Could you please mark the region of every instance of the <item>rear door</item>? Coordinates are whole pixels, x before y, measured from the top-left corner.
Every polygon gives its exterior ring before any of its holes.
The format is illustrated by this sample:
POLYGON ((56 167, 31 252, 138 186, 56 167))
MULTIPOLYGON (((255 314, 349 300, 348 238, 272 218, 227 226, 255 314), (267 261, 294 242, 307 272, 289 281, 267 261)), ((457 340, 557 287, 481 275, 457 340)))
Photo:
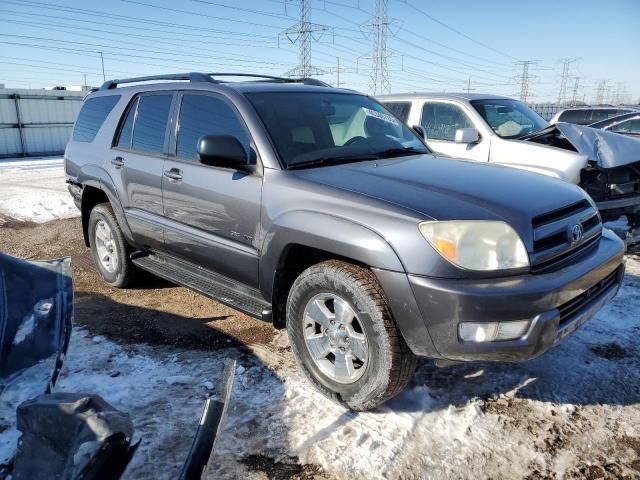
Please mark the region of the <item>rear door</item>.
POLYGON ((162 249, 164 243, 162 221, 163 212, 161 184, 163 165, 168 147, 168 126, 174 93, 164 91, 144 94, 134 97, 123 117, 107 167, 116 187, 135 241, 140 248, 162 249))
POLYGON ((206 92, 187 92, 179 95, 177 102, 178 119, 172 139, 171 156, 165 161, 162 181, 164 212, 166 219, 165 242, 168 251, 189 261, 251 286, 258 286, 258 250, 262 179, 261 174, 242 172, 233 169, 204 165, 197 159, 197 142, 203 135, 231 135, 237 138, 245 148, 249 156, 255 158, 257 154, 246 126, 233 104, 222 95, 206 92))
POLYGON ((456 129, 474 128, 480 132, 479 128, 472 121, 469 116, 460 105, 448 102, 432 101, 426 101, 422 108, 420 124, 425 129, 427 136, 426 142, 429 148, 436 152, 459 158, 485 162, 489 161, 490 137, 481 137, 477 143, 468 144, 455 142, 456 129))

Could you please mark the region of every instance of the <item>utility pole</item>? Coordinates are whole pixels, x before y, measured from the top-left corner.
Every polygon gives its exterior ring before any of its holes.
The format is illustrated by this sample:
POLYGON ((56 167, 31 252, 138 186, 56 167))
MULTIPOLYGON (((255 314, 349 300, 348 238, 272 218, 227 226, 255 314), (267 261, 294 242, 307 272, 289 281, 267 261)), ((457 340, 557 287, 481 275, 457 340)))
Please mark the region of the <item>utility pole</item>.
POLYGON ((401 25, 395 20, 388 18, 388 0, 376 0, 374 15, 369 21, 361 26, 361 28, 366 38, 372 38, 374 46, 371 52, 364 56, 372 60, 372 66, 369 84, 369 90, 371 94, 386 93, 390 93, 391 90, 388 71, 387 59, 394 55, 388 51, 387 44, 387 38, 390 33, 394 37, 401 25))
POLYGON ((565 58, 563 61, 563 67, 560 85, 557 102, 560 106, 565 99, 567 94, 567 86, 569 77, 570 67, 573 63, 577 62, 578 58, 565 58))
POLYGON ((87 75, 85 74, 83 74, 84 80, 84 90, 87 90, 87 75))
POLYGON ((337 60, 337 64, 336 73, 337 77, 336 82, 336 88, 340 88, 340 58, 338 55, 337 60))
POLYGON ((520 100, 523 102, 527 102, 529 96, 529 92, 530 82, 533 78, 529 71, 529 67, 535 64, 537 62, 530 60, 521 61, 516 63, 522 66, 522 72, 517 78, 520 82, 520 100))
POLYGON ((102 71, 103 81, 106 81, 105 71, 104 64, 103 52, 101 51, 97 52, 100 54, 101 59, 102 71))
POLYGON ((323 34, 328 31, 332 31, 331 27, 325 25, 315 24, 310 21, 311 7, 311 0, 285 0, 285 9, 287 4, 291 2, 299 4, 300 10, 299 9, 300 20, 295 24, 280 33, 278 40, 282 36, 286 37, 292 44, 299 43, 299 56, 298 65, 292 69, 284 74, 291 77, 300 77, 304 78, 325 73, 320 69, 311 65, 311 45, 312 41, 318 41, 323 34))
POLYGON ((471 77, 469 76, 464 89, 466 93, 470 93, 472 89, 473 90, 475 90, 471 88, 471 77))

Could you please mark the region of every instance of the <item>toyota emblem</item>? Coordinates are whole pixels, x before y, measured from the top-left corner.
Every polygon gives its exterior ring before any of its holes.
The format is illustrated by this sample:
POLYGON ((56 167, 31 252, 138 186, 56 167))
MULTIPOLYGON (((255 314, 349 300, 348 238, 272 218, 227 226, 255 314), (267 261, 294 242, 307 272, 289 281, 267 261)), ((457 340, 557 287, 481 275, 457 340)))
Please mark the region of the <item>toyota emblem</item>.
POLYGON ((570 233, 570 237, 571 243, 576 243, 582 240, 584 232, 581 224, 576 224, 572 227, 571 228, 570 233))

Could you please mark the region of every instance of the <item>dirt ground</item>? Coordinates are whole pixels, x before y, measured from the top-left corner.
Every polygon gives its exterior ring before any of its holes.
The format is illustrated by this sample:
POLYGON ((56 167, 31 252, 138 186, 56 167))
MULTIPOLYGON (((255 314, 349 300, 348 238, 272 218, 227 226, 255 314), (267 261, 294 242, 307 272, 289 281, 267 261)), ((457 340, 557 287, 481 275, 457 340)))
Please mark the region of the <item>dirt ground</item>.
POLYGON ((0 222, 0 251, 25 259, 40 260, 70 256, 72 260, 74 284, 76 296, 76 322, 89 328, 92 333, 128 343, 144 342, 150 344, 159 344, 194 349, 216 349, 220 347, 270 343, 275 333, 271 324, 251 318, 194 292, 146 274, 140 280, 138 288, 126 289, 116 289, 109 286, 99 277, 89 250, 84 244, 80 218, 33 224, 10 221, 0 222))

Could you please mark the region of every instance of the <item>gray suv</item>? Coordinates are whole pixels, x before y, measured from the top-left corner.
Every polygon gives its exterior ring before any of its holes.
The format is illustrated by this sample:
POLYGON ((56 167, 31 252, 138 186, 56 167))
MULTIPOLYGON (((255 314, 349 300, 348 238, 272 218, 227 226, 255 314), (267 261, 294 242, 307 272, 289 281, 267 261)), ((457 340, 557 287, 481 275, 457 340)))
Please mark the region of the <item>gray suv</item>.
POLYGON ((411 379, 417 355, 448 361, 523 361, 543 353, 581 325, 616 294, 623 276, 623 242, 603 226, 594 204, 579 187, 537 174, 496 166, 432 156, 419 133, 408 128, 373 98, 348 90, 334 89, 315 80, 253 76, 235 82, 223 74, 191 74, 109 81, 85 99, 64 157, 69 189, 82 213, 83 234, 104 280, 115 287, 131 286, 139 268, 190 288, 248 314, 287 328, 293 352, 305 376, 324 394, 356 410, 371 409, 400 392, 411 379))

